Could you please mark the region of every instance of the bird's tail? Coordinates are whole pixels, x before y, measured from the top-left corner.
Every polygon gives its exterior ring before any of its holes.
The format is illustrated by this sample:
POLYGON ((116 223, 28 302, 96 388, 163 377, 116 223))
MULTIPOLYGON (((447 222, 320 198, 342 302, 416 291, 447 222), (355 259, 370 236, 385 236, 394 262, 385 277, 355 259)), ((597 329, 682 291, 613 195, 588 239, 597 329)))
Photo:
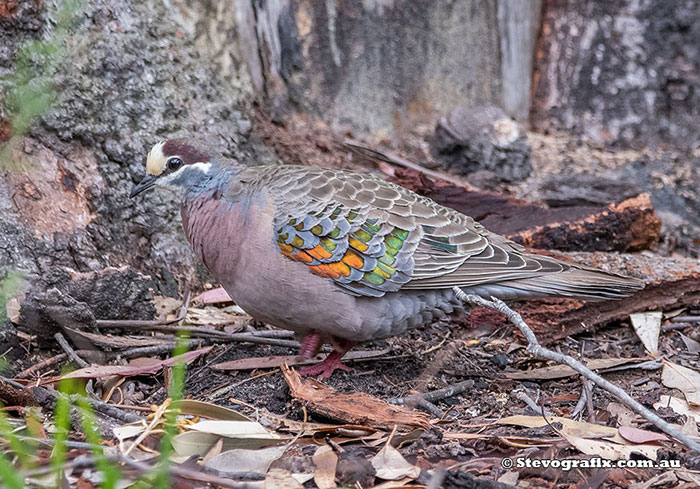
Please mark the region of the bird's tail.
POLYGON ((612 300, 627 297, 644 288, 644 282, 639 279, 627 277, 589 268, 577 267, 558 273, 544 274, 536 277, 478 285, 462 288, 467 293, 472 293, 487 298, 492 296, 507 300, 513 300, 552 297, 561 297, 591 300, 612 300))

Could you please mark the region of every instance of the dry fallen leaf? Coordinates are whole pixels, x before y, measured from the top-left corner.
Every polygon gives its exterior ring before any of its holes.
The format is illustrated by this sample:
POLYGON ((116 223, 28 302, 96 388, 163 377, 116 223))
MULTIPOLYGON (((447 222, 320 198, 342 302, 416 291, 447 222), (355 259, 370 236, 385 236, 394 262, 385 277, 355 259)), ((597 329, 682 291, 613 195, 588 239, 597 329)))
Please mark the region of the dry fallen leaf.
POLYGON ((117 365, 97 366, 92 366, 79 369, 57 378, 48 379, 42 383, 52 383, 63 379, 76 378, 97 378, 115 375, 127 376, 155 374, 164 367, 171 367, 180 363, 189 364, 197 358, 211 351, 212 345, 207 347, 195 350, 163 360, 158 360, 149 365, 139 366, 121 366, 117 365))
POLYGON ((658 344, 661 327, 661 322, 664 314, 658 310, 653 312, 635 313, 630 315, 631 322, 634 329, 647 351, 654 357, 658 357, 658 344))
POLYGON ((6 304, 6 316, 12 323, 17 324, 19 323, 20 311, 20 298, 16 297, 12 297, 6 304))
POLYGON ((336 470, 338 461, 338 457, 332 448, 326 444, 318 447, 312 458, 314 464, 316 468, 314 472, 314 481, 319 489, 329 489, 337 487, 335 480, 336 470))
MULTIPOLYGON (((578 372, 565 365, 553 365, 555 366, 546 367, 524 371, 509 372, 504 375, 510 379, 523 380, 529 380, 533 379, 544 380, 548 380, 578 375, 578 372)), ((593 359, 586 362, 586 366, 592 370, 602 370, 628 364, 634 364, 646 360, 643 358, 605 358, 601 359, 593 359)))
POLYGON ((220 287, 203 292, 192 299, 193 302, 201 302, 204 304, 215 304, 220 303, 233 302, 232 298, 228 294, 223 288, 220 287))
POLYGON ((256 472, 265 474, 273 462, 281 457, 286 450, 286 446, 277 446, 256 450, 236 449, 223 452, 207 461, 204 465, 207 468, 216 470, 223 473, 230 472, 256 472))
POLYGON ((203 308, 196 308, 192 307, 188 309, 186 320, 188 324, 214 327, 228 325, 234 323, 242 323, 247 321, 251 318, 247 315, 226 309, 222 309, 211 306, 206 306, 203 308))
POLYGON ((386 443, 385 445, 370 461, 376 472, 376 477, 386 480, 399 480, 407 477, 415 480, 420 474, 420 469, 406 461, 396 448, 393 447, 390 443, 386 443))
POLYGON ((678 332, 685 345, 689 353, 697 354, 700 353, 700 342, 692 339, 682 333, 678 332))
POLYGON ((548 416, 546 421, 542 416, 515 415, 500 419, 495 423, 521 426, 531 428, 535 428, 547 426, 547 421, 551 424, 561 423, 560 432, 578 436, 584 436, 592 438, 604 438, 616 441, 620 443, 625 443, 625 440, 620 437, 617 428, 577 421, 567 418, 555 416, 548 416))
POLYGON ((696 371, 668 361, 664 361, 664 365, 662 373, 662 382, 664 386, 681 390, 689 404, 692 406, 700 406, 700 373, 696 371))
POLYGON ((179 400, 177 406, 180 413, 183 414, 203 417, 216 420, 243 421, 252 421, 251 419, 235 410, 211 403, 189 399, 179 400))
POLYGON ((619 429, 619 433, 624 439, 637 444, 642 444, 659 441, 666 441, 670 439, 665 434, 653 432, 636 428, 629 426, 621 426, 619 429))
POLYGON ((659 474, 649 479, 642 482, 631 484, 628 489, 649 489, 655 487, 679 487, 674 484, 678 482, 678 479, 675 473, 670 471, 666 471, 659 474))
POLYGON ((283 469, 275 468, 268 472, 264 481, 264 489, 304 489, 304 486, 295 478, 293 474, 283 469))
POLYGON ((168 319, 170 314, 172 318, 175 314, 182 306, 182 302, 178 299, 170 297, 164 296, 154 296, 153 301, 156 311, 157 316, 163 319, 168 319))
POLYGON ((187 426, 189 430, 232 438, 248 438, 271 439, 280 440, 281 436, 266 429, 261 424, 254 421, 239 421, 217 420, 203 420, 187 426))
POLYGON ((568 434, 564 434, 565 438, 576 448, 583 453, 587 455, 596 455, 608 460, 613 460, 628 459, 632 458, 632 454, 640 454, 652 460, 657 460, 657 452, 662 447, 650 445, 621 445, 606 441, 590 439, 568 434))
POLYGON ((382 400, 368 394, 359 392, 350 394, 342 393, 314 379, 302 379, 298 373, 285 365, 282 369, 285 379, 290 388, 291 395, 305 402, 308 409, 329 418, 353 424, 364 425, 382 428, 390 428, 396 425, 400 426, 430 428, 429 416, 424 413, 410 410, 400 406, 391 405, 382 400))
POLYGON ((194 431, 187 431, 174 436, 171 441, 176 454, 181 457, 203 456, 209 452, 219 440, 223 440, 222 445, 222 451, 229 451, 235 449, 257 449, 278 444, 281 440, 272 436, 262 435, 256 437, 250 436, 236 437, 222 436, 210 433, 194 431))
POLYGON ((684 400, 666 395, 662 395, 657 403, 653 403, 653 407, 657 410, 664 407, 667 407, 671 409, 675 412, 689 417, 693 417, 695 421, 700 423, 700 407, 695 406, 691 406, 684 400))

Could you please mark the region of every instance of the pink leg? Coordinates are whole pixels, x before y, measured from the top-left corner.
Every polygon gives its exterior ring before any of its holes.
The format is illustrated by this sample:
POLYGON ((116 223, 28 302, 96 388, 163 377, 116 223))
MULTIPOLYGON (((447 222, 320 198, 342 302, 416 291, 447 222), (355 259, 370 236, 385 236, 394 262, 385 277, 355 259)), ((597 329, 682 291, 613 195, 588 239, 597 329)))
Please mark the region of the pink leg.
POLYGON ((341 360, 345 353, 351 349, 356 343, 348 340, 336 339, 334 350, 322 362, 308 367, 303 368, 298 372, 302 375, 318 375, 322 378, 329 378, 337 368, 346 371, 352 371, 353 369, 343 364, 341 360))
POLYGON ((305 358, 309 358, 314 356, 317 352, 319 348, 321 338, 319 332, 310 332, 303 337, 299 350, 299 356, 305 358))

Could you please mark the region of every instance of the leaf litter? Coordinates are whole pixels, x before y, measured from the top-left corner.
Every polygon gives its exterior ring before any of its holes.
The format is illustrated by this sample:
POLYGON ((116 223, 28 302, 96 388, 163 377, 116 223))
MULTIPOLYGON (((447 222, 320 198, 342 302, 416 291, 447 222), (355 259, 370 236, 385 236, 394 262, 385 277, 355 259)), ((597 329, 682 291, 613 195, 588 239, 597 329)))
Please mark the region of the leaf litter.
MULTIPOLYGON (((168 413, 176 414, 177 434, 172 438, 174 467, 200 466, 202 480, 214 477, 237 479, 244 472, 257 479, 249 484, 259 487, 340 487, 350 476, 373 481, 361 487, 400 487, 427 484, 441 465, 453 474, 462 473, 462 467, 475 467, 471 474, 519 484, 532 479, 533 473, 495 468, 502 454, 527 457, 598 456, 609 460, 635 458, 658 459, 661 453, 671 457, 679 446, 634 414, 594 390, 594 413, 583 412, 595 422, 571 418, 578 396, 570 391, 578 388, 578 374, 565 366, 533 363, 516 337, 485 341, 474 341, 454 350, 460 339, 414 331, 374 350, 353 352, 360 359, 372 359, 362 365, 370 375, 342 374, 324 383, 300 377, 290 368, 274 371, 286 362, 301 365, 286 347, 238 344, 234 349, 213 345, 195 349, 179 357, 139 357, 125 365, 96 365, 40 380, 44 386, 68 378, 93 382, 108 404, 118 391, 125 402, 151 409, 141 422, 113 424, 110 433, 115 439, 109 453, 127 453, 136 460, 147 460, 156 453, 168 413), (437 389, 463 380, 465 374, 472 373, 488 382, 450 398, 438 400, 446 415, 440 419, 423 412, 419 406, 394 406, 385 400, 437 389), (161 379, 177 362, 189 363, 188 397, 173 408, 158 390, 161 379), (517 385, 537 383, 543 391, 543 404, 556 414, 543 419, 509 395, 517 385), (420 372, 405 368, 418 363, 417 352, 425 352, 443 367, 441 378, 433 376, 420 388, 420 372), (247 381, 226 394, 227 398, 211 399, 206 396, 217 382, 230 384, 247 381), (498 353, 511 359, 503 372, 490 361, 498 353), (275 399, 288 388, 284 404, 275 405, 275 399), (260 371, 271 370, 270 375, 256 378, 260 371), (386 362, 392 369, 379 368, 386 362)), ((675 338, 686 356, 698 343, 691 331, 659 333, 658 353, 664 355, 662 372, 655 372, 643 351, 655 354, 649 343, 620 350, 614 334, 626 334, 624 325, 601 336, 598 343, 572 338, 562 346, 598 355, 585 363, 604 375, 624 380, 635 395, 664 392, 652 402, 659 413, 672 413, 673 421, 696 433, 700 415, 697 400, 698 361, 688 357, 668 360, 677 350, 675 338), (640 374, 654 376, 635 385, 640 374)), ((212 294, 194 297, 183 324, 251 331, 250 318, 213 288, 212 294)), ((119 336, 79 331, 98 348, 121 350, 175 344, 172 334, 119 336)), ((176 321, 180 304, 165 300, 158 310, 163 320, 176 321)), ((573 481, 560 471, 559 485, 573 481)), ((657 320, 655 314, 644 321, 657 320)), ((636 481, 646 477, 641 471, 636 481)))

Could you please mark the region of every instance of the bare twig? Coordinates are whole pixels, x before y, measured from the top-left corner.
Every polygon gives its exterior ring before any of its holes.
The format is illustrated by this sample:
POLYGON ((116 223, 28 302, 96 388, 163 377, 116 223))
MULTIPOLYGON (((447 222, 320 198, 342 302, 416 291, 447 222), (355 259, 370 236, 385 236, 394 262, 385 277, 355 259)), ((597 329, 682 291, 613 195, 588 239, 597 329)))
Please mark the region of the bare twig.
POLYGON ((586 394, 586 403, 588 414, 588 422, 595 424, 596 420, 594 408, 593 403, 593 385, 589 379, 585 378, 581 380, 586 394))
POLYGON ((685 316, 678 316, 671 319, 671 322, 700 322, 700 315, 689 315, 685 316))
POLYGON ((84 368, 89 366, 89 363, 82 359, 78 355, 65 338, 60 332, 59 332, 54 335, 54 337, 58 343, 71 360, 79 366, 79 367, 84 368))
POLYGON ((527 404, 531 408, 533 412, 538 413, 543 410, 545 415, 550 416, 553 414, 549 410, 545 409, 540 406, 531 398, 523 391, 521 391, 516 394, 516 398, 527 404))
POLYGON ((583 411, 586 405, 587 395, 585 386, 582 385, 580 397, 575 407, 572 412, 572 416, 574 419, 579 418, 583 416, 583 411))
POLYGON ((502 313, 522 332, 528 342, 527 351, 534 356, 543 359, 555 361, 569 366, 580 374, 608 392, 624 404, 667 434, 694 451, 700 452, 700 444, 668 423, 634 399, 624 390, 608 381, 589 369, 571 356, 558 353, 543 347, 539 343, 534 333, 518 313, 509 308, 505 303, 495 297, 490 301, 475 295, 465 293, 457 287, 452 288, 458 299, 464 302, 489 308, 502 313))
POLYGON ((465 186, 466 182, 454 176, 449 174, 428 169, 416 163, 401 157, 389 151, 375 149, 361 142, 347 138, 341 143, 346 147, 352 151, 366 158, 378 160, 397 165, 417 171, 435 179, 443 180, 454 184, 458 186, 465 186))
POLYGON ((417 394, 400 398, 389 399, 387 402, 398 405, 410 404, 410 402, 418 402, 423 399, 429 402, 434 402, 446 398, 454 396, 472 388, 474 385, 474 381, 471 379, 449 386, 445 388, 421 394, 417 394))
POLYGON ((180 320, 176 323, 181 327, 184 322, 188 311, 190 306, 191 298, 191 292, 188 286, 185 295, 185 299, 179 313, 180 320))
POLYGON ((19 373, 14 377, 17 379, 25 379, 37 373, 45 368, 58 364, 69 357, 66 353, 61 353, 34 365, 19 373))
POLYGON ((419 398, 417 401, 416 406, 419 407, 435 417, 441 419, 446 415, 439 407, 423 398, 419 398))
POLYGON ((149 424, 146 428, 133 442, 124 452, 123 456, 128 456, 134 448, 141 444, 146 437, 150 435, 154 428, 157 426, 161 419, 163 414, 171 404, 171 399, 167 399, 161 406, 160 405, 154 414, 149 424))
POLYGON ((209 328, 193 326, 173 326, 169 324, 157 321, 110 320, 98 320, 97 322, 99 327, 109 329, 132 329, 158 331, 174 334, 181 332, 186 332, 192 337, 198 337, 213 338, 222 342, 246 342, 296 348, 300 347, 297 341, 286 340, 255 333, 228 333, 209 328))

